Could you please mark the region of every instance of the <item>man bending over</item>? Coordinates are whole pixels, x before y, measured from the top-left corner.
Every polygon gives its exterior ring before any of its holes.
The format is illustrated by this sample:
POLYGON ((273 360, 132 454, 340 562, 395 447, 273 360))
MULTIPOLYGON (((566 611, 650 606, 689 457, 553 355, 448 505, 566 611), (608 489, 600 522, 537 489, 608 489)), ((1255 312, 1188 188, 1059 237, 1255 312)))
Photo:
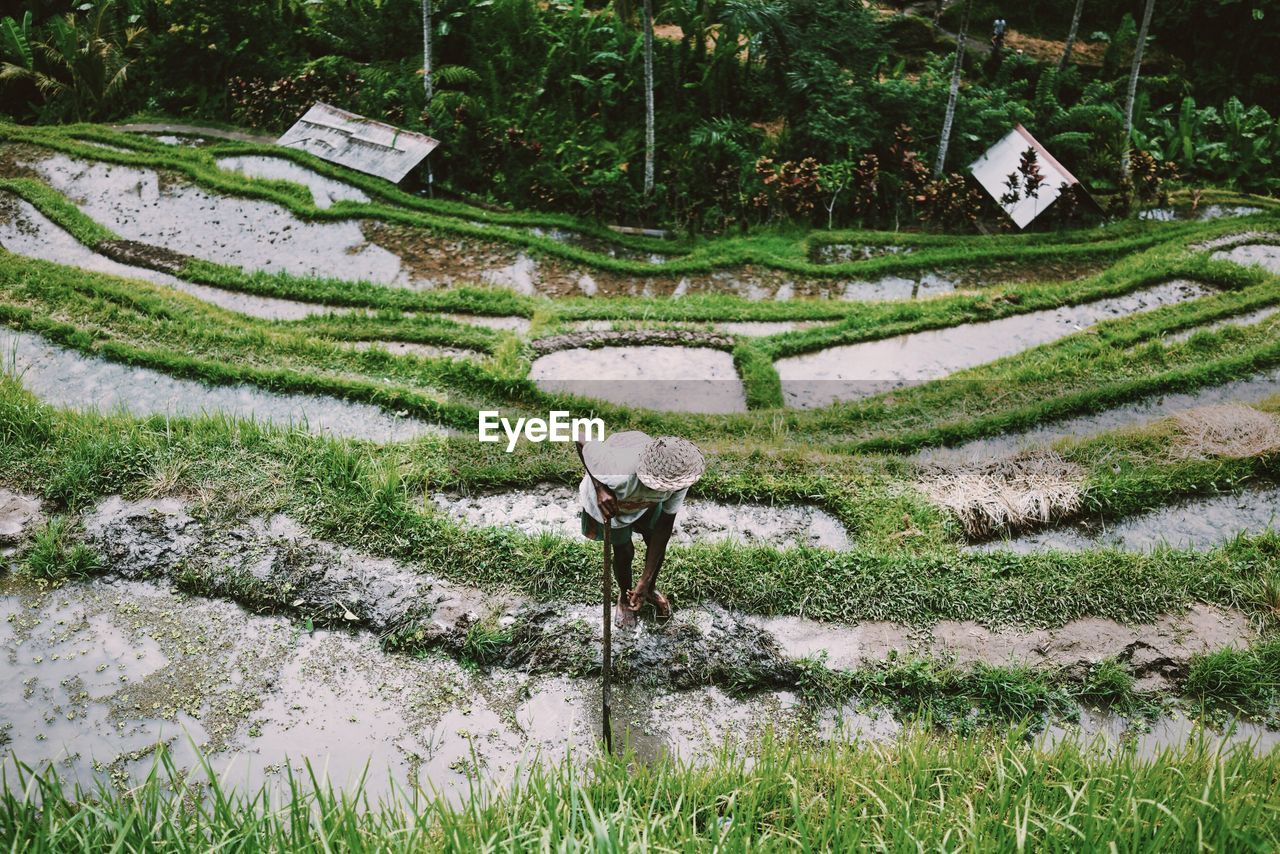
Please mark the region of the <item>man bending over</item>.
POLYGON ((706 463, 696 445, 677 437, 652 438, 639 430, 615 433, 603 442, 578 443, 587 472, 579 488, 583 535, 601 542, 607 529, 614 551, 614 574, 621 591, 615 612, 615 624, 621 628, 634 627, 639 609, 647 602, 653 605, 660 620, 672 616, 669 602, 655 587, 677 516, 689 489, 702 475, 706 463), (645 568, 638 584, 633 585, 632 567, 635 551, 632 538, 637 532, 646 544, 645 568))

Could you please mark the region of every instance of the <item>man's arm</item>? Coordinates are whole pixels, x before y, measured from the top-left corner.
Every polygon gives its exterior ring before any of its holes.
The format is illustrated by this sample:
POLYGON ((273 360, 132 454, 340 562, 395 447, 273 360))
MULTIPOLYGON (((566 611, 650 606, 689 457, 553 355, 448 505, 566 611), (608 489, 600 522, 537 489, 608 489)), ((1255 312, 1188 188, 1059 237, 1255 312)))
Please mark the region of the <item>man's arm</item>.
POLYGON ((597 503, 607 522, 618 514, 617 499, 613 492, 593 475, 587 466, 583 450, 583 443, 575 440, 575 446, 585 471, 595 487, 597 503))

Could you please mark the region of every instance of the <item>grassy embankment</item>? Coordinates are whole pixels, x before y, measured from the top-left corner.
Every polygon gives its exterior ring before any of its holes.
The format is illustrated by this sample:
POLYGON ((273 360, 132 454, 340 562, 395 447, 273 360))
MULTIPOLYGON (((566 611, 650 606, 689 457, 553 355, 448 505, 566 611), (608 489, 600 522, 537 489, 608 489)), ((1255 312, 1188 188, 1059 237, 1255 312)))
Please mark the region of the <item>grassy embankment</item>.
POLYGON ((1245 749, 1219 753, 1201 743, 1145 761, 1125 751, 1110 756, 1068 744, 1037 752, 1010 740, 938 740, 917 736, 885 749, 837 745, 813 751, 765 741, 751 761, 727 751, 704 765, 686 766, 666 760, 644 766, 608 758, 532 770, 526 780, 492 798, 476 793, 453 805, 441 797, 401 795, 375 803, 357 793, 339 793, 304 777, 290 779, 283 793, 234 793, 197 770, 195 783, 208 783, 209 798, 185 800, 171 791, 185 791, 187 780, 169 765, 159 765, 143 785, 127 793, 103 790, 90 798, 59 783, 52 772, 33 782, 39 797, 28 800, 13 792, 0 796, 0 845, 34 851, 205 850, 213 843, 228 850, 327 851, 627 850, 668 848, 685 851, 791 850, 988 851, 998 850, 1269 851, 1280 845, 1280 802, 1276 796, 1280 754, 1255 759, 1245 749))

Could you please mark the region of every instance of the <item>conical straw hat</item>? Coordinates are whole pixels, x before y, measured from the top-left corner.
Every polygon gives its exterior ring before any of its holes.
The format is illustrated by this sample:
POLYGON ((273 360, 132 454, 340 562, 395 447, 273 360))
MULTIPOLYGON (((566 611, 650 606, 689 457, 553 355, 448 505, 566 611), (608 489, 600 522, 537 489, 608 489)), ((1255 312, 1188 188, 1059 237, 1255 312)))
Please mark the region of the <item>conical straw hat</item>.
POLYGON ((583 450, 587 466, 594 476, 628 476, 634 473, 644 486, 657 491, 678 491, 694 484, 705 470, 705 460, 699 449, 683 438, 667 436, 654 439, 640 431, 625 431, 611 435, 606 441, 587 443, 583 450))
POLYGON ((699 479, 705 470, 705 460, 703 454, 693 443, 679 437, 665 436, 651 441, 642 451, 636 471, 637 477, 645 486, 658 491, 677 491, 689 487, 699 479))

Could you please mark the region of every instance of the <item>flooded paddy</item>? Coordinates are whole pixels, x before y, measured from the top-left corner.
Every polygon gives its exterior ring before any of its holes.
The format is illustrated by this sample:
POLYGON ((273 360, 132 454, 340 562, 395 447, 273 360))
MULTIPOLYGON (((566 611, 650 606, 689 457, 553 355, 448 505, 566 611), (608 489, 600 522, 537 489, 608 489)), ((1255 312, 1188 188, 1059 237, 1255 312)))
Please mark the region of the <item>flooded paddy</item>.
MULTIPOLYGON (((677 519, 672 541, 679 544, 726 541, 779 548, 803 546, 841 550, 850 548, 849 536, 838 519, 821 509, 809 506, 730 505, 691 496, 677 519)), ((535 488, 467 497, 438 493, 431 495, 431 505, 469 527, 507 527, 531 534, 552 533, 576 540, 582 539, 576 488, 546 484, 535 488)))
MULTIPOLYGON (((593 753, 600 727, 598 681, 590 675, 592 649, 599 646, 598 606, 526 603, 519 597, 458 588, 413 570, 312 539, 282 516, 221 527, 192 515, 195 509, 172 499, 133 502, 111 497, 82 515, 87 540, 107 561, 108 575, 53 587, 28 581, 0 566, 0 673, 13 690, 0 695, 0 736, 6 764, 15 755, 39 768, 52 767, 64 780, 124 786, 147 774, 159 745, 168 746, 179 769, 194 769, 198 750, 232 789, 284 785, 287 771, 303 772, 308 759, 320 779, 349 788, 367 771, 368 792, 375 797, 397 786, 420 786, 460 798, 473 782, 507 783, 535 762, 593 753), (497 624, 540 629, 537 659, 511 659, 486 667, 464 666, 455 659, 468 627, 487 613, 500 614, 497 624), (425 627, 455 644, 416 655, 388 653, 377 636, 434 602, 425 627), (254 579, 283 597, 279 615, 255 615, 226 600, 254 579), (584 666, 554 649, 586 653, 586 673, 563 672, 584 666), (185 591, 193 584, 208 584, 212 599, 185 591)), ((922 631, 895 623, 829 624, 794 618, 746 618, 704 603, 678 609, 673 622, 614 632, 619 678, 614 685, 614 727, 644 761, 665 754, 698 761, 726 742, 744 744, 770 730, 784 736, 892 741, 904 728, 887 709, 809 704, 783 685, 735 696, 702 680, 703 668, 715 660, 765 675, 766 684, 784 678, 786 662, 826 653, 828 666, 844 669, 908 654, 943 655, 965 668, 978 661, 1080 667, 1115 656, 1135 673, 1143 689, 1166 688, 1197 651, 1249 644, 1256 636, 1246 614, 1204 605, 1139 626, 1089 618, 1041 631, 994 630, 953 620, 922 631)), ((0 502, 23 504, 16 536, 30 535, 39 502, 9 493, 0 502)), ((1190 738, 1190 722, 1174 722, 1156 732, 1190 738)), ((1276 734, 1255 727, 1245 734, 1272 745, 1276 734)), ((1059 738, 1070 726, 1050 720, 1047 738, 1059 738)))
MULTIPOLYGON (((159 745, 168 746, 179 768, 194 770, 199 750, 233 789, 253 790, 265 783, 284 786, 288 769, 304 776, 308 759, 320 779, 351 788, 367 770, 367 790, 375 796, 415 785, 461 798, 471 782, 508 783, 534 760, 556 762, 573 752, 594 753, 600 728, 597 680, 534 676, 498 668, 478 673, 442 656, 419 658, 386 653, 370 633, 325 630, 305 631, 285 618, 253 615, 230 603, 184 595, 161 585, 111 579, 69 584, 53 591, 11 578, 0 580, 0 671, 15 689, 0 697, 0 724, 8 738, 4 751, 38 767, 53 767, 64 780, 124 785, 147 774, 159 745)), ((667 752, 691 758, 708 754, 727 737, 744 741, 772 724, 785 731, 796 726, 796 700, 785 692, 767 692, 739 701, 714 688, 678 692, 620 684, 615 687, 614 725, 646 759, 667 752)))
POLYGON ((921 450, 915 457, 920 461, 947 462, 992 459, 1067 439, 1081 439, 1118 429, 1137 426, 1200 407, 1235 403, 1246 404, 1255 403, 1280 394, 1280 369, 1274 369, 1216 386, 1208 386, 1192 392, 1155 395, 1093 414, 1047 423, 1026 431, 1013 432, 994 437, 975 440, 952 447, 921 450))
POLYGON ((172 288, 229 311, 269 320, 295 320, 318 315, 350 313, 353 309, 239 293, 190 282, 154 269, 121 263, 91 250, 24 200, 6 193, 0 193, 0 248, 16 254, 125 278, 138 279, 172 288))
POLYGON ((413 419, 393 417, 376 406, 311 395, 281 395, 248 385, 212 386, 146 369, 88 357, 57 346, 36 335, 0 328, 0 356, 4 371, 14 376, 38 398, 51 405, 85 411, 126 411, 139 416, 185 416, 216 415, 295 426, 321 434, 380 442, 396 442, 444 432, 442 427, 413 419))
POLYGON ((1018 315, 833 348, 778 360, 775 364, 781 377, 784 398, 788 406, 810 409, 839 401, 856 399, 895 388, 936 379, 1066 337, 1100 321, 1125 316, 1202 297, 1212 290, 1193 282, 1173 281, 1119 297, 1018 315))
POLYGON ((1242 217, 1260 213, 1264 210, 1256 206, 1211 204, 1203 206, 1186 206, 1154 208, 1143 211, 1137 217, 1141 220, 1164 222, 1181 221, 1209 221, 1224 218, 1242 217))
POLYGON ((1055 550, 1072 551, 1107 548, 1129 551, 1148 551, 1162 547, 1204 550, 1220 545, 1241 534, 1256 534, 1280 529, 1280 488, 1270 487, 1195 499, 1119 520, 1088 519, 1022 536, 979 544, 971 547, 984 551, 1007 550, 1019 553, 1029 553, 1055 550))
POLYGON ((1256 244, 1247 244, 1223 251, 1215 252, 1212 257, 1216 260, 1225 260, 1247 266, 1256 266, 1261 267, 1271 273, 1280 275, 1280 245, 1256 244))
POLYGON ((25 165, 74 201, 86 215, 126 238, 209 260, 256 270, 325 277, 340 271, 343 278, 385 284, 406 283, 399 257, 366 240, 359 221, 306 222, 274 203, 209 193, 180 178, 148 169, 77 160, 60 154, 32 158, 25 165))
POLYGON ((1188 340, 1199 332, 1209 332, 1231 327, 1241 327, 1254 325, 1275 316, 1280 310, 1280 305, 1266 307, 1244 314, 1232 316, 1166 336, 1162 340, 1168 343, 1183 342, 1188 340))
POLYGON ((639 345, 559 350, 540 357, 532 363, 529 376, 544 392, 567 393, 634 407, 666 411, 713 413, 745 412, 747 407, 745 391, 730 352, 702 347, 639 345))
POLYGON ((251 177, 286 181, 304 186, 311 192, 315 205, 321 209, 329 208, 337 201, 369 202, 370 198, 363 191, 342 181, 327 177, 285 158, 255 155, 246 156, 221 157, 216 160, 217 165, 224 170, 240 173, 251 177))

